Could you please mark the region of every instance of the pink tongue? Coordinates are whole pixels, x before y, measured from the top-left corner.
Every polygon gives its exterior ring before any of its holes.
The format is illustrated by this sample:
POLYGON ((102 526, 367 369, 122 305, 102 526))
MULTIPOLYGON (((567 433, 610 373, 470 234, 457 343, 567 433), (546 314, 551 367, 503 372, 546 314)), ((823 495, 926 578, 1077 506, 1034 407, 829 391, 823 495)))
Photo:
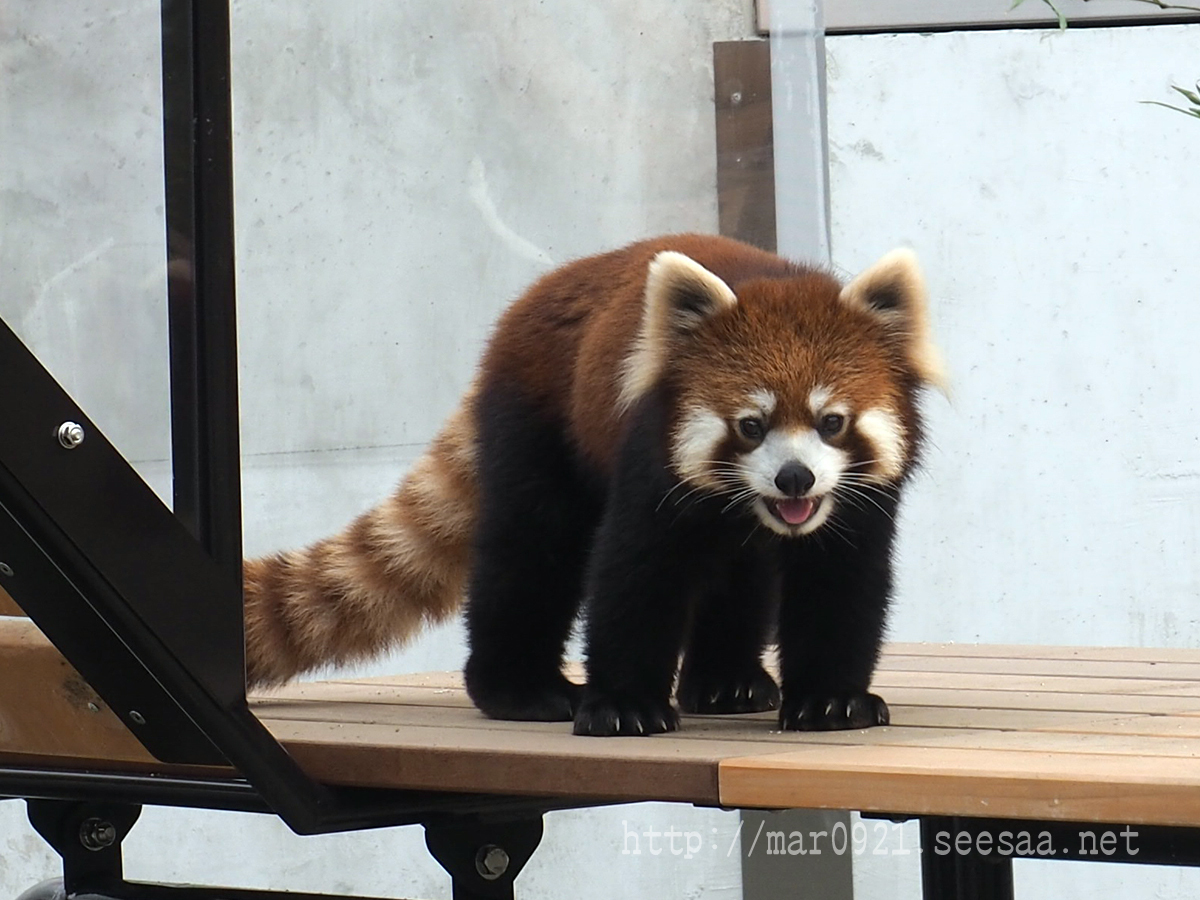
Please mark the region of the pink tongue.
POLYGON ((809 518, 814 508, 814 501, 810 498, 801 498, 797 499, 776 500, 776 507, 782 519, 787 523, 793 525, 801 524, 809 518))

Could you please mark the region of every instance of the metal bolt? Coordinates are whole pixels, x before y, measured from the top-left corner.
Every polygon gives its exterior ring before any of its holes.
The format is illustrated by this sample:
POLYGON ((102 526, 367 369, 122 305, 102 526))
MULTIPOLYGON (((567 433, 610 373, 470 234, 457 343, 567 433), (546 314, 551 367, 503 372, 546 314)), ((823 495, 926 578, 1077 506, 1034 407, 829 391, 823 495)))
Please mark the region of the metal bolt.
POLYGON ((60 445, 69 450, 77 447, 83 442, 85 434, 83 428, 77 423, 68 421, 61 424, 57 431, 57 437, 60 445))
POLYGON ((94 817, 86 820, 80 826, 79 837, 81 844, 90 851, 99 851, 111 846, 116 842, 117 834, 115 827, 111 822, 94 817))
POLYGON ((731 105, 736 106, 740 105, 743 99, 743 95, 741 91, 735 91, 730 94, 731 105))
POLYGON ((131 710, 129 714, 130 719, 136 724, 140 725, 144 725, 146 721, 143 715, 138 710, 131 710))
POLYGON ((11 566, 4 562, 0 562, 0 575, 10 577, 14 575, 14 571, 11 566))
POLYGON ((487 844, 480 848, 476 855, 476 869, 480 876, 487 881, 492 881, 498 879, 507 871, 510 861, 509 856, 505 850, 497 845, 487 844))

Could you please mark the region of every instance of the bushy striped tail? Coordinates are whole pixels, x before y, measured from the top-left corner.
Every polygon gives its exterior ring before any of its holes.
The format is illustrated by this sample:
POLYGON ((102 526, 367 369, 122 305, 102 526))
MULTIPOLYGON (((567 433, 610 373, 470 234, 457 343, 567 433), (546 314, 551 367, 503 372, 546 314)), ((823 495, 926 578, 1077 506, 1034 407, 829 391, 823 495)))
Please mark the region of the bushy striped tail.
POLYGON ((473 393, 469 392, 425 453, 415 463, 389 499, 355 519, 343 532, 302 549, 244 562, 245 621, 248 686, 257 687, 280 684, 303 672, 329 665, 363 660, 408 639, 425 626, 451 616, 463 602, 478 498, 473 393))

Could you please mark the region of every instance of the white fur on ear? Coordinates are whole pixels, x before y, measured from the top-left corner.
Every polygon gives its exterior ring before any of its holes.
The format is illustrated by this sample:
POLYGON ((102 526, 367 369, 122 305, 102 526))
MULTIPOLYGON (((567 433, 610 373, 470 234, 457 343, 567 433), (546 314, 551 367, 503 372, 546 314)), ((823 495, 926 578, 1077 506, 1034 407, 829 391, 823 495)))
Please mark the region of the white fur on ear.
POLYGON ((618 411, 624 412, 652 387, 661 375, 669 357, 673 339, 697 327, 710 317, 736 307, 736 295, 723 280, 686 255, 675 251, 661 251, 650 261, 647 274, 641 326, 631 351, 624 364, 618 398, 618 411))
POLYGON ((948 379, 941 353, 934 343, 929 322, 926 286, 914 252, 904 247, 888 253, 844 287, 840 296, 843 303, 865 310, 883 320, 904 342, 908 361, 921 380, 949 395, 948 379))

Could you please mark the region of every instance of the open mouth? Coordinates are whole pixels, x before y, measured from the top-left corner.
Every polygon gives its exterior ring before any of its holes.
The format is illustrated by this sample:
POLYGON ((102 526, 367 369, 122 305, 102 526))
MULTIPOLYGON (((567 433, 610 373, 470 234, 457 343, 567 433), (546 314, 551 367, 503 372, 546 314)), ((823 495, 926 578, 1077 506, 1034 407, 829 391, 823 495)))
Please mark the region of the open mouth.
POLYGON ((798 526, 804 524, 814 515, 821 503, 821 498, 804 497, 800 498, 777 499, 763 497, 764 503, 770 513, 781 522, 789 526, 798 526))

